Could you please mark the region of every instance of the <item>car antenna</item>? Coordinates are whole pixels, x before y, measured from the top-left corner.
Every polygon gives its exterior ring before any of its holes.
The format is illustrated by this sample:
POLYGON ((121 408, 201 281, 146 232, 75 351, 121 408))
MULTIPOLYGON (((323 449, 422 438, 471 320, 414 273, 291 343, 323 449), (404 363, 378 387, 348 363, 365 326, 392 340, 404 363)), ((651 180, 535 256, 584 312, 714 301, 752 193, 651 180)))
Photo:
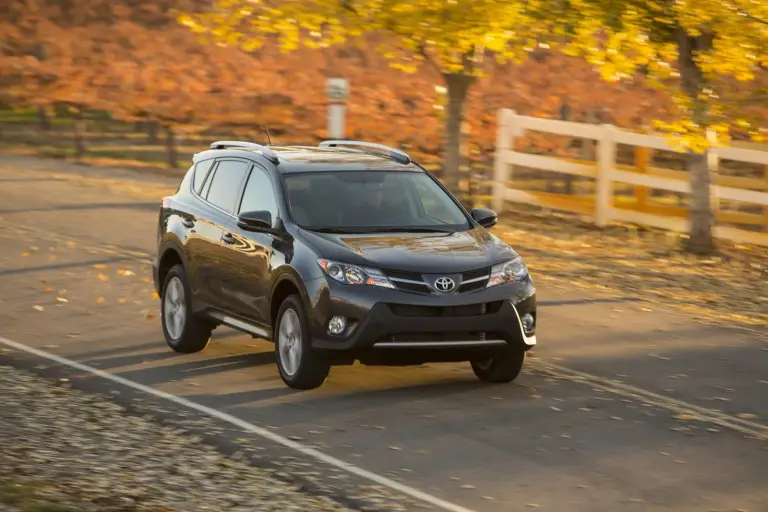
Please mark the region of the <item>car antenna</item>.
POLYGON ((272 145, 269 130, 267 125, 264 126, 265 130, 268 140, 268 146, 270 146, 272 145))

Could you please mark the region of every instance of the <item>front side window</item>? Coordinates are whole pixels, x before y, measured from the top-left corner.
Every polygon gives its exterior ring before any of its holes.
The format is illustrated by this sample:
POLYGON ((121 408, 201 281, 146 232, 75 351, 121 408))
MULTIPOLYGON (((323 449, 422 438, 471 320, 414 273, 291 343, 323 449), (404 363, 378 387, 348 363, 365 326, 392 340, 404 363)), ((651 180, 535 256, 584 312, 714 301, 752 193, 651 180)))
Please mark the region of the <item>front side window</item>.
POLYGON ((211 182, 206 197, 207 201, 227 212, 232 214, 235 212, 236 202, 239 197, 241 186, 250 166, 251 165, 243 161, 233 160, 224 160, 219 163, 214 174, 208 181, 211 182))
POLYGON ((285 191, 293 220, 301 226, 310 229, 351 232, 383 231, 457 231, 469 229, 469 223, 464 213, 448 194, 426 173, 402 171, 327 171, 284 175, 285 191))
POLYGON ((278 213, 276 200, 271 180, 267 173, 258 167, 255 167, 251 173, 245 188, 239 211, 241 213, 255 211, 266 211, 270 212, 273 222, 277 217, 278 213))

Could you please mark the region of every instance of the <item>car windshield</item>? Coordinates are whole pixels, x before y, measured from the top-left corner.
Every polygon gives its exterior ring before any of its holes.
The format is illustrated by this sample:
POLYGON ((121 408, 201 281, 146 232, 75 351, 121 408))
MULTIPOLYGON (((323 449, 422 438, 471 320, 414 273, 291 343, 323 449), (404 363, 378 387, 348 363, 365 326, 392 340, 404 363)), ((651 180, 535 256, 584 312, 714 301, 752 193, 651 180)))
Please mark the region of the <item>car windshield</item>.
POLYGON ((341 233, 378 232, 450 232, 466 230, 470 227, 466 216, 453 200, 428 174, 418 171, 330 171, 326 172, 293 173, 284 175, 287 198, 293 219, 299 226, 310 230, 341 233))

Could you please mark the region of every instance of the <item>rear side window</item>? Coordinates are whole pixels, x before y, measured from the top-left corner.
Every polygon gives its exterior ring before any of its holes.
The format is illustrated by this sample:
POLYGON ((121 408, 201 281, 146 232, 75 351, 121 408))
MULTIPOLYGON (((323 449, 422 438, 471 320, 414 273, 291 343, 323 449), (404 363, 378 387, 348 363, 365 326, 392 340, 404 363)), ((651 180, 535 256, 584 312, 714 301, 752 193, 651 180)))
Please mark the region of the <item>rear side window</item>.
POLYGON ((213 176, 209 181, 211 182, 206 199, 214 205, 229 213, 235 213, 237 199, 240 197, 241 186, 251 164, 242 161, 228 160, 224 160, 219 163, 213 176))
POLYGON ((194 178, 193 187, 196 193, 200 194, 204 181, 215 160, 211 159, 210 160, 202 161, 196 164, 194 174, 194 178))

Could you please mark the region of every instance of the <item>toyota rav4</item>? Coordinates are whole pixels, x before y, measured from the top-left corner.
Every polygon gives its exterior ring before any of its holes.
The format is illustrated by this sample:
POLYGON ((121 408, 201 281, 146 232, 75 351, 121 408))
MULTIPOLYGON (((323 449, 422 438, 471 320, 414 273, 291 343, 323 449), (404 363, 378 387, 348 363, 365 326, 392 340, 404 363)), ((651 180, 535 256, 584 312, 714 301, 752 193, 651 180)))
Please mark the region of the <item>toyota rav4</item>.
POLYGON ((278 147, 223 140, 197 155, 175 194, 163 199, 160 211, 153 275, 161 306, 162 327, 167 344, 178 353, 193 353, 205 349, 215 328, 222 324, 274 343, 279 374, 287 386, 298 389, 314 389, 324 383, 332 366, 345 364, 416 365, 431 362, 469 361, 476 376, 485 382, 510 382, 520 374, 527 351, 534 346, 537 315, 534 284, 522 256, 487 230, 498 222, 494 211, 478 208, 466 211, 441 183, 402 151, 377 144, 355 141, 326 141, 315 147, 278 147))

